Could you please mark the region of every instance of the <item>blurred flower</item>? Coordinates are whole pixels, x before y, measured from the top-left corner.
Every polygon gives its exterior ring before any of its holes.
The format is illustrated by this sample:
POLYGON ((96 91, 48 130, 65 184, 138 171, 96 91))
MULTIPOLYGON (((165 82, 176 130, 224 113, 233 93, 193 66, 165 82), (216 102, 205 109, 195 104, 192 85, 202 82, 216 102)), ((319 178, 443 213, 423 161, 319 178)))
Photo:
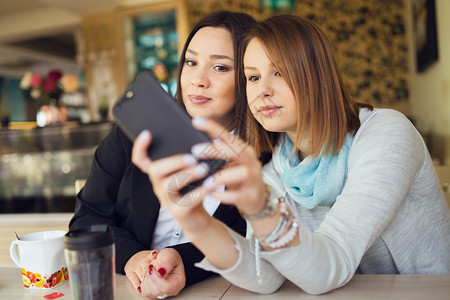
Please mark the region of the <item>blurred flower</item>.
POLYGON ((31 79, 33 75, 31 71, 27 71, 23 76, 20 82, 20 88, 23 89, 29 89, 31 85, 31 79))
POLYGON ((42 94, 40 89, 32 89, 30 94, 33 99, 38 99, 42 94))
POLYGON ((79 82, 78 77, 72 74, 66 74, 64 75, 63 75, 60 81, 64 90, 65 91, 69 93, 76 92, 79 88, 79 82))
POLYGON ((62 76, 62 72, 59 70, 51 70, 48 75, 47 78, 48 80, 52 81, 56 82, 55 81, 59 80, 62 76))
POLYGON ((55 80, 50 77, 47 77, 44 81, 42 88, 43 88, 44 92, 49 94, 55 92, 57 87, 57 84, 55 80))
POLYGON ((39 88, 42 83, 42 78, 40 74, 33 74, 31 78, 30 85, 33 88, 39 88))
POLYGON ((25 72, 20 83, 20 87, 25 90, 29 90, 31 98, 36 100, 39 105, 54 104, 58 105, 61 97, 64 92, 74 92, 78 90, 78 78, 74 75, 68 74, 64 75, 59 69, 54 69, 49 71, 49 72, 45 78, 37 73, 34 74, 30 71, 25 72))

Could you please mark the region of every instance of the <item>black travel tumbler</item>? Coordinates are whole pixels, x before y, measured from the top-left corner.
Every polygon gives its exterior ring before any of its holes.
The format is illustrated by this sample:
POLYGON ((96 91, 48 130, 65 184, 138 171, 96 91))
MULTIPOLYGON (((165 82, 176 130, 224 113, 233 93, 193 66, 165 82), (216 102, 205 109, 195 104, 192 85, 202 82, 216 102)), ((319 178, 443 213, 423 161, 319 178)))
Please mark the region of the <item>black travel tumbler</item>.
POLYGON ((74 299, 79 300, 109 300, 114 299, 115 277, 115 249, 114 238, 111 229, 106 225, 94 225, 90 227, 69 231, 64 237, 64 251, 69 273, 69 279, 72 289, 74 299))

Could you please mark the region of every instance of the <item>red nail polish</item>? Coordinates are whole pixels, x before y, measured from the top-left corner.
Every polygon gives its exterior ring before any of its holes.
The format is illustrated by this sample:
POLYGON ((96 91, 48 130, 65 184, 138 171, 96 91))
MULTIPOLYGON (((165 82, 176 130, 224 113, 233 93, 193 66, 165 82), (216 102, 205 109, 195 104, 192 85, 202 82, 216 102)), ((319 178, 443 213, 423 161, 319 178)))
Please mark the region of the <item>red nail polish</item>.
POLYGON ((137 287, 137 290, 140 294, 141 292, 141 287, 139 287, 141 286, 137 287))
POLYGON ((157 251, 153 251, 152 254, 152 258, 155 259, 157 258, 158 252, 157 251))
POLYGON ((153 266, 151 263, 149 266, 149 274, 152 275, 152 272, 153 266))
POLYGON ((166 272, 167 271, 163 268, 159 268, 161 269, 158 269, 158 273, 162 276, 164 276, 166 272))

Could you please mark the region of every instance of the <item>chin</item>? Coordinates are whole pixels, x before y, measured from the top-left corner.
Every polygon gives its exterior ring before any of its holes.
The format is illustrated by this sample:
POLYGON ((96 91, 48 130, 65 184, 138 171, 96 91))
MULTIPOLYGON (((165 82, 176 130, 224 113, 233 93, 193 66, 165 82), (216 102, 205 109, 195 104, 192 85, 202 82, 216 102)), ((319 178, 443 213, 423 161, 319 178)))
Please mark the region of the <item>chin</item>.
POLYGON ((193 117, 207 118, 211 118, 212 117, 211 114, 206 111, 207 110, 203 111, 202 109, 197 109, 199 108, 193 109, 187 108, 187 110, 190 116, 193 117))
POLYGON ((267 121, 266 124, 262 123, 260 123, 265 130, 271 132, 275 132, 282 133, 288 131, 284 128, 280 128, 279 126, 274 126, 271 124, 267 124, 267 121))

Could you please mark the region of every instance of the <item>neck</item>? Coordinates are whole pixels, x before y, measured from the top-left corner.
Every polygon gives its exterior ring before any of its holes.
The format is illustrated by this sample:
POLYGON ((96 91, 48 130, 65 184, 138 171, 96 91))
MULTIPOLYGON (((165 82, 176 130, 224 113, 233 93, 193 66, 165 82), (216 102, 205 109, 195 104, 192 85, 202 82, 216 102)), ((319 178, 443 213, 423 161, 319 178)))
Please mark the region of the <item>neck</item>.
MULTIPOLYGON (((310 154, 309 147, 309 139, 307 138, 303 138, 300 142, 299 146, 294 144, 294 146, 299 157, 302 160, 307 156, 310 154)), ((286 134, 293 143, 295 143, 296 138, 296 134, 291 132, 286 132, 286 134)))

